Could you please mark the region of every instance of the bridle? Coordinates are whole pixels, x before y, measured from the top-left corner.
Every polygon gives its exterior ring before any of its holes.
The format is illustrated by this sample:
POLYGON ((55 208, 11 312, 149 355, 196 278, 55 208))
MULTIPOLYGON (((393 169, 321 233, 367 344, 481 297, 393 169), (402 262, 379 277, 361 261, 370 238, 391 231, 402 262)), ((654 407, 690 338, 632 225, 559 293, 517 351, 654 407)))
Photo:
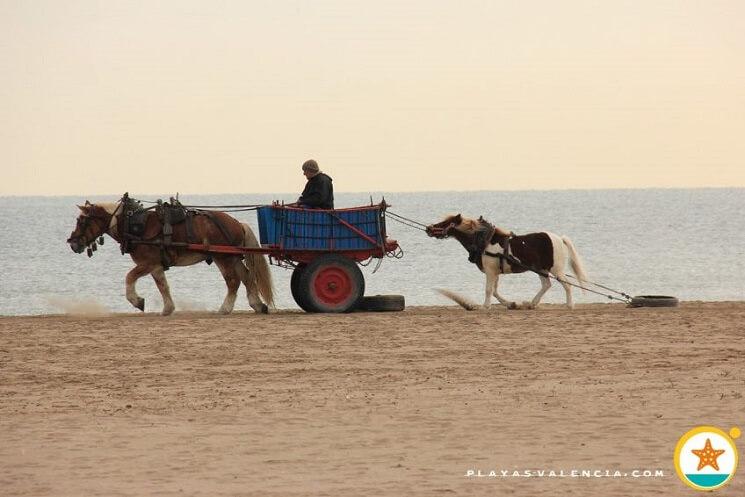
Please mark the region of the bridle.
POLYGON ((103 245, 104 241, 103 234, 109 233, 112 221, 116 216, 118 212, 123 206, 123 202, 120 201, 117 206, 111 214, 107 213, 107 216, 97 216, 86 214, 85 213, 81 216, 83 220, 82 224, 79 228, 79 233, 77 236, 68 238, 67 243, 69 244, 74 241, 81 246, 85 246, 89 257, 97 250, 96 237, 99 245, 103 245), (104 221, 103 227, 100 235, 95 235, 91 240, 87 240, 85 235, 94 220, 99 220, 104 221))
POLYGON ((450 237, 449 231, 457 225, 453 221, 446 227, 430 227, 427 231, 429 235, 438 238, 444 239, 450 237))

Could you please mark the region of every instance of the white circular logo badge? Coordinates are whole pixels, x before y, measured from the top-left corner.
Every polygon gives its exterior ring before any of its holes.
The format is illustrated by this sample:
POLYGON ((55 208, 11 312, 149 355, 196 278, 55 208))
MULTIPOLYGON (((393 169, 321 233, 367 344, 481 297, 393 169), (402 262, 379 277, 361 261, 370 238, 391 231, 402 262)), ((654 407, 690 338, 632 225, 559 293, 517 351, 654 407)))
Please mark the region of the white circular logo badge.
POLYGON ((676 446, 674 456, 674 462, 677 474, 686 485, 698 490, 709 491, 718 489, 727 484, 734 476, 738 463, 738 452, 734 442, 740 435, 740 428, 732 428, 728 434, 717 428, 709 426, 700 426, 689 431, 681 437, 676 446))

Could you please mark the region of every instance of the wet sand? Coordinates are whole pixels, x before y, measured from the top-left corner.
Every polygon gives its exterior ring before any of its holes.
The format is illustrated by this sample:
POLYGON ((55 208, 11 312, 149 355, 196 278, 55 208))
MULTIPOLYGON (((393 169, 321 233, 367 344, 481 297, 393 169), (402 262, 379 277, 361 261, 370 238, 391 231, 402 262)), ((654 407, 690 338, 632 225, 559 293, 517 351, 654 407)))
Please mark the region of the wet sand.
MULTIPOLYGON (((550 305, 535 311, 468 312, 456 307, 411 308, 401 313, 360 313, 345 315, 311 315, 287 311, 265 316, 243 313, 227 316, 205 313, 178 313, 166 319, 156 315, 0 317, 0 494, 7 496, 299 495, 544 495, 604 496, 693 495, 676 477, 671 456, 678 438, 695 425, 745 428, 745 303, 685 303, 679 308, 631 309, 615 304, 582 305, 573 311, 550 305), (665 476, 653 478, 468 478, 467 471, 527 470, 662 470, 665 476)), ((732 482, 716 495, 745 495, 745 470, 742 466, 732 482)))

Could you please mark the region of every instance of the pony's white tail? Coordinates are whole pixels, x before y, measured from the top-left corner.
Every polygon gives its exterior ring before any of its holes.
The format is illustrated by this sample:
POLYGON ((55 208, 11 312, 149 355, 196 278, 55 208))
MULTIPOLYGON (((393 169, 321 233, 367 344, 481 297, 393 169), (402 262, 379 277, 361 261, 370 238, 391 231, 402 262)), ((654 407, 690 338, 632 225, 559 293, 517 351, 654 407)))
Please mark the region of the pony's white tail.
MULTIPOLYGON (((269 267, 266 258, 262 254, 256 253, 247 253, 244 257, 243 261, 245 266, 248 270, 249 276, 257 289, 261 298, 266 305, 270 307, 274 307, 273 296, 273 284, 269 267)), ((244 232, 244 247, 258 247, 260 246, 253 232, 247 224, 241 222, 244 232)))
POLYGON ((562 236, 561 238, 564 244, 569 249, 569 257, 572 270, 578 281, 580 286, 583 286, 587 280, 587 276, 584 269, 582 261, 578 253, 571 240, 566 236, 562 236))
POLYGON ((464 297, 456 293, 449 290, 439 288, 435 288, 434 290, 447 298, 451 299, 462 307, 467 310, 475 310, 479 307, 478 304, 474 303, 470 301, 464 297))

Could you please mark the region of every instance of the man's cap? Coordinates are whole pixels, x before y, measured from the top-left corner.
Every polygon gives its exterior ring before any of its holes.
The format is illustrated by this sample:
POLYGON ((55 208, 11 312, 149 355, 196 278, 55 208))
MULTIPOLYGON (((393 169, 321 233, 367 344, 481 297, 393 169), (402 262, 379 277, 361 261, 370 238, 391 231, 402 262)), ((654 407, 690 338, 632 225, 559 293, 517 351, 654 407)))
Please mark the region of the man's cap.
POLYGON ((305 171, 316 173, 319 172, 319 167, 316 161, 311 159, 303 163, 302 168, 305 171))

